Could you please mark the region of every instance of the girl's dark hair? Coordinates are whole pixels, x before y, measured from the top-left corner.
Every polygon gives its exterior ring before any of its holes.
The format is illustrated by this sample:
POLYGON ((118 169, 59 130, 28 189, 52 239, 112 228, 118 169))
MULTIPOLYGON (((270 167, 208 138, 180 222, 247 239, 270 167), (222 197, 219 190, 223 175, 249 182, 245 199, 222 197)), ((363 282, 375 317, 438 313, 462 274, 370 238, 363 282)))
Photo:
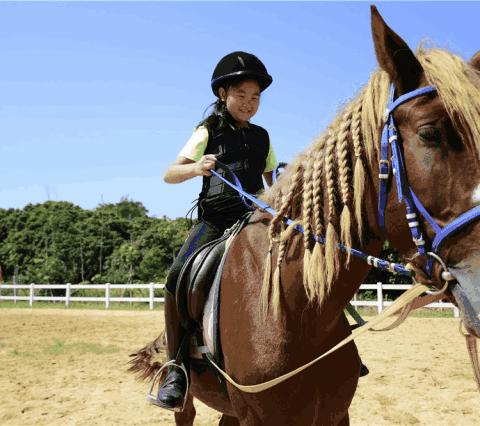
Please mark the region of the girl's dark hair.
POLYGON ((223 128, 227 123, 227 119, 228 113, 225 102, 219 98, 207 107, 204 112, 204 117, 211 108, 211 113, 198 124, 197 127, 203 126, 210 130, 223 128))

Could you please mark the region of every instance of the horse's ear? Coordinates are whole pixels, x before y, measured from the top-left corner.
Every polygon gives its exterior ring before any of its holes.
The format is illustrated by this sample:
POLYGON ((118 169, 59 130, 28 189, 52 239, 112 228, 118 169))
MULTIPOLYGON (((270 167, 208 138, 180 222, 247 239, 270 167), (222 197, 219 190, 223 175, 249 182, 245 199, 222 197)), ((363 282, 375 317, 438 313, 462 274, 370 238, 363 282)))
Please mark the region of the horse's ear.
POLYGON ((477 51, 472 57, 469 62, 470 64, 471 65, 479 71, 480 71, 480 51, 477 51))
POLYGON ((372 32, 377 60, 381 68, 388 73, 397 90, 397 96, 413 90, 417 88, 423 75, 423 70, 419 62, 405 41, 392 30, 385 22, 375 6, 371 5, 371 20, 372 32))

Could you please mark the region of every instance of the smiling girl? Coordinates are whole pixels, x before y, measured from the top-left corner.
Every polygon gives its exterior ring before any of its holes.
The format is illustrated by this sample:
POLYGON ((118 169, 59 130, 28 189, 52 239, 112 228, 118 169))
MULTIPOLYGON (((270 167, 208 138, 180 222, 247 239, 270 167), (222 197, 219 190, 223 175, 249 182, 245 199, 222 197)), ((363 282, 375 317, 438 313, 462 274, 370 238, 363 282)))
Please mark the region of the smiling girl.
MULTIPOLYGON (((166 171, 164 179, 168 183, 179 183, 197 176, 203 176, 203 183, 198 202, 198 222, 193 228, 171 267, 167 281, 165 295, 165 316, 168 356, 174 363, 170 366, 163 384, 159 390, 155 404, 161 407, 178 411, 182 409, 186 388, 186 375, 182 363, 185 356, 182 352, 182 342, 189 337, 181 325, 176 307, 175 295, 178 276, 183 265, 191 254, 201 246, 219 237, 249 210, 236 192, 211 173, 209 169, 215 169, 216 159, 227 165, 238 177, 244 189, 250 193, 257 193, 264 188, 262 176, 269 186, 272 182, 272 172, 276 166, 276 159, 269 140, 268 132, 261 127, 250 123, 250 119, 255 115, 259 107, 261 92, 271 84, 272 80, 263 63, 255 56, 249 53, 238 51, 227 55, 220 60, 213 73, 211 83, 212 91, 217 98, 211 114, 199 124, 173 164, 166 171)), ((224 174, 219 168, 216 173, 224 174)))

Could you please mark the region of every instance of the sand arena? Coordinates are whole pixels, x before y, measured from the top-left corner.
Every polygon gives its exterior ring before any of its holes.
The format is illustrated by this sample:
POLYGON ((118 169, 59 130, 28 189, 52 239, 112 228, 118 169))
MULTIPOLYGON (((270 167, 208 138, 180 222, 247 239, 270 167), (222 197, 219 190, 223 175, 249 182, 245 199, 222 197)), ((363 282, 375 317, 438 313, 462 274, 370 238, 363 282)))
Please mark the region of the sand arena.
MULTIPOLYGON (((150 405, 145 400, 148 384, 138 382, 127 371, 128 354, 150 341, 163 326, 163 312, 41 309, 24 309, 2 308, 0 312, 0 388, 2 392, 0 400, 0 425, 173 425, 173 414, 150 405)), ((472 425, 479 424, 480 408, 480 396, 476 389, 463 338, 458 333, 458 320, 447 318, 410 318, 401 326, 392 332, 369 334, 356 342, 371 373, 361 381, 350 411, 351 424, 356 425, 472 425)), ((219 414, 197 401, 196 425, 217 425, 219 414)))

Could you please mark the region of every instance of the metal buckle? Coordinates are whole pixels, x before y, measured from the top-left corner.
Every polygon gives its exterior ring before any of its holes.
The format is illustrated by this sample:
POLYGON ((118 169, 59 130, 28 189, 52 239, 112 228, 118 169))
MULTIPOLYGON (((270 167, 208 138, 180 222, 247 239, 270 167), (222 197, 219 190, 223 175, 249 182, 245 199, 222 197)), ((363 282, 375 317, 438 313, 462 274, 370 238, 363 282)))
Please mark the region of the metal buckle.
POLYGON ((389 174, 390 166, 389 160, 388 160, 383 159, 379 160, 379 169, 381 169, 382 165, 386 165, 387 169, 387 172, 385 173, 379 173, 379 178, 381 179, 385 179, 385 180, 389 178, 389 174))
POLYGON ((386 123, 388 120, 391 113, 391 111, 387 108, 386 108, 383 115, 383 121, 386 123))

